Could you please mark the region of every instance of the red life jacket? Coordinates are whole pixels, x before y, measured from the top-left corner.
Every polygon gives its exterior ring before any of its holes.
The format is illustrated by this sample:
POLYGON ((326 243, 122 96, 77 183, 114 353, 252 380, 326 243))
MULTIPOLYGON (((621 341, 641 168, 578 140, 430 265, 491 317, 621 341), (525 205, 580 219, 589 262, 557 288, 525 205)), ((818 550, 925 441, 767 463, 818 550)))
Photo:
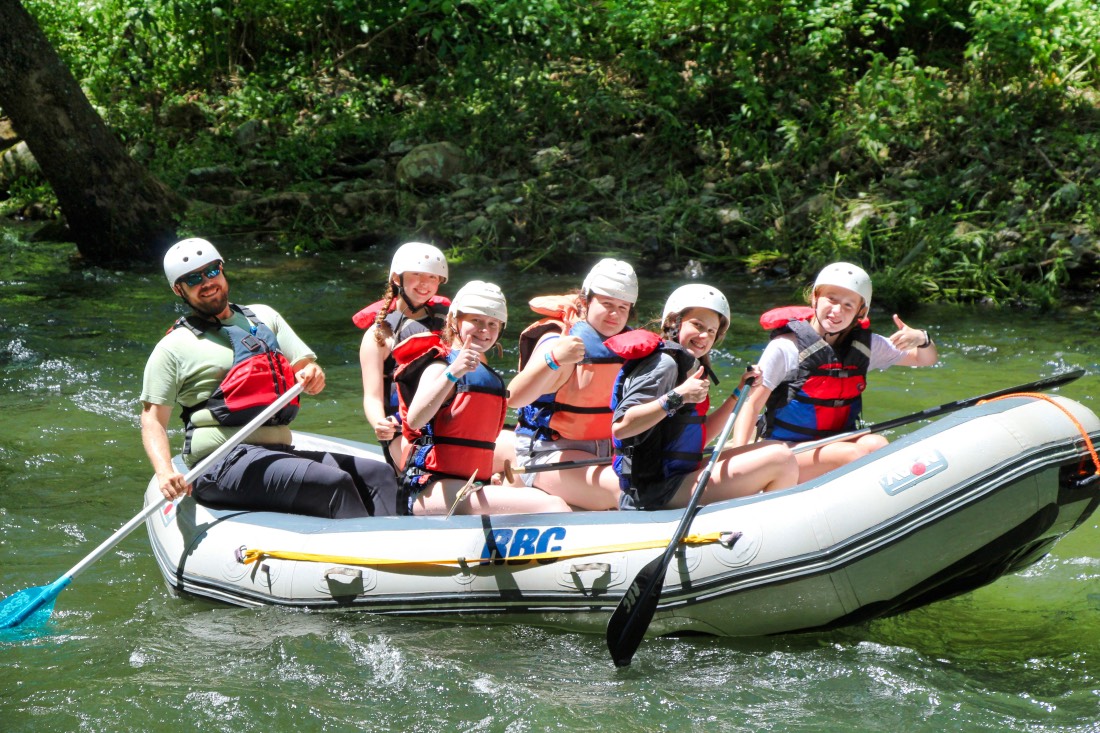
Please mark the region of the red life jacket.
POLYGON ((815 315, 811 307, 791 306, 770 311, 761 317, 761 324, 773 329, 772 338, 785 333, 794 333, 799 356, 798 370, 793 378, 778 385, 769 397, 759 430, 762 437, 788 441, 806 441, 827 437, 856 429, 862 405, 861 396, 865 388, 871 353, 871 333, 868 320, 864 319, 835 346, 828 345, 807 321, 815 315))
MULTIPOLYGON (((185 453, 190 452, 190 442, 195 426, 190 418, 200 410, 207 409, 218 424, 224 426, 240 426, 248 423, 294 384, 296 380, 293 368, 281 351, 275 334, 248 307, 229 304, 232 310, 243 315, 252 324, 248 331, 229 323, 211 322, 192 315, 179 318, 168 331, 185 327, 201 339, 210 331, 218 330, 229 339, 233 352, 233 363, 217 388, 206 401, 183 409, 181 416, 185 425, 185 453)), ((287 425, 293 420, 299 410, 299 401, 296 397, 291 403, 277 413, 265 425, 287 425)))
MULTIPOLYGON (((807 321, 811 320, 815 314, 814 309, 809 306, 804 305, 800 306, 785 306, 772 309, 761 315, 760 324, 766 331, 773 331, 779 329, 796 320, 807 321)), ((859 326, 863 329, 870 329, 870 323, 869 318, 865 317, 859 320, 859 326)))
MULTIPOLYGON (((446 315, 450 302, 448 298, 436 295, 429 299, 425 304, 425 314, 415 321, 396 308, 397 298, 391 299, 384 322, 388 325, 394 336, 395 345, 414 335, 426 332, 441 333, 444 327, 446 315)), ((382 368, 384 409, 387 416, 398 414, 398 400, 392 378, 396 363, 392 353, 384 359, 382 368)), ((362 329, 369 329, 382 307, 383 301, 379 300, 363 309, 353 316, 353 322, 362 329)))
MULTIPOLYGON (((364 308, 352 316, 353 323, 358 327, 365 330, 375 323, 376 318, 383 305, 384 300, 378 300, 364 308)), ((450 299, 444 296, 434 295, 425 304, 434 315, 445 315, 451 303, 450 299)), ((391 299, 386 313, 391 313, 395 310, 398 298, 391 299)), ((398 329, 394 329, 394 333, 398 333, 398 329)))
POLYGON ((458 379, 453 398, 443 404, 432 419, 420 430, 410 429, 405 417, 424 368, 433 361, 443 361, 450 365, 459 354, 434 334, 426 333, 411 337, 395 348, 393 353, 398 365, 393 377, 398 388, 403 436, 408 440, 404 458, 405 469, 417 468, 433 476, 467 479, 476 471, 479 479, 487 481, 492 474, 495 443, 504 424, 507 407, 507 392, 503 380, 497 372, 483 363, 475 370, 458 379))

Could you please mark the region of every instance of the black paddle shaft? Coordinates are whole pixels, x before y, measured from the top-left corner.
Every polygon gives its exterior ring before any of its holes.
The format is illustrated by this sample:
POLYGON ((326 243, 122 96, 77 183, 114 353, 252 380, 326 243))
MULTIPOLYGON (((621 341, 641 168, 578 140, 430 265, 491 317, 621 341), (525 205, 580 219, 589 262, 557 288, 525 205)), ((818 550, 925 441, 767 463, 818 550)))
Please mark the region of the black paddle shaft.
POLYGON ((700 503, 703 493, 739 413, 752 388, 752 381, 746 383, 714 446, 710 459, 702 472, 682 517, 664 553, 651 561, 637 574, 610 618, 606 633, 608 647, 616 667, 628 666, 645 635, 659 602, 667 569, 681 542, 686 536, 700 503))
POLYGON ((920 420, 935 417, 975 405, 981 402, 1021 392, 1035 392, 1055 388, 1076 380, 1085 374, 1084 368, 1038 380, 1033 382, 1002 389, 988 394, 947 403, 908 415, 884 421, 853 431, 813 441, 798 444, 793 448, 796 453, 806 452, 836 442, 848 440, 868 434, 882 432, 920 420))
POLYGON ((613 457, 599 457, 601 458, 585 459, 573 461, 544 464, 527 465, 520 467, 513 467, 512 472, 516 474, 527 473, 534 473, 546 471, 566 470, 570 469, 594 466, 610 465, 613 461, 613 457))

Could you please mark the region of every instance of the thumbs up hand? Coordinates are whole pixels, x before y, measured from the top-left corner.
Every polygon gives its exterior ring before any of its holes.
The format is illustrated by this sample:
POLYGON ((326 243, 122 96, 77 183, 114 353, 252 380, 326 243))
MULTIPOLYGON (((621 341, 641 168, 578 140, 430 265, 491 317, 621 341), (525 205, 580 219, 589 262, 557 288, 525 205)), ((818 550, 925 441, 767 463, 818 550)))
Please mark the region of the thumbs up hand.
POLYGON ((480 362, 480 353, 470 347, 471 341, 471 336, 467 336, 464 341, 462 346, 455 359, 448 370, 457 378, 476 370, 480 362))
POLYGON ((701 365, 696 372, 690 376, 680 385, 673 390, 682 395, 686 403, 699 403, 706 399, 709 392, 710 383, 708 378, 705 375, 705 370, 701 365))

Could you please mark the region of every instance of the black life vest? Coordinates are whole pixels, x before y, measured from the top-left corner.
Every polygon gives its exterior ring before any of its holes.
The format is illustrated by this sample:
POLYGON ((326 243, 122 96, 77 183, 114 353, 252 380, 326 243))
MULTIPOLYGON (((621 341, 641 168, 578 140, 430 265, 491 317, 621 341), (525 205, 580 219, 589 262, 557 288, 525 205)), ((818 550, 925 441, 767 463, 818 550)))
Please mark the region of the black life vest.
MULTIPOLYGON (((652 428, 638 435, 614 442, 616 453, 613 463, 623 494, 620 503, 620 509, 660 508, 651 505, 664 491, 665 480, 671 477, 686 475, 701 467, 705 457, 706 435, 706 419, 709 409, 709 396, 703 402, 683 405, 671 416, 665 418, 652 428)), ((613 337, 605 342, 609 349, 622 356, 625 361, 613 388, 611 404, 613 411, 621 403, 626 379, 648 360, 659 359, 662 352, 674 359, 677 370, 676 385, 680 384, 697 369, 697 360, 678 343, 664 340, 649 331, 633 331, 613 337)))
POLYGON ((813 328, 806 318, 813 315, 812 309, 798 308, 785 313, 789 319, 775 317, 782 309, 770 312, 761 318, 762 325, 774 327, 772 339, 784 333, 794 333, 799 356, 797 372, 789 375, 770 395, 758 429, 762 437, 787 441, 807 441, 827 437, 856 429, 862 405, 861 396, 865 388, 871 353, 871 332, 867 321, 860 322, 836 346, 830 346, 813 328))
MULTIPOLYGON (((189 453, 191 438, 196 426, 192 423, 192 415, 201 410, 207 409, 218 425, 230 427, 245 425, 296 383, 294 369, 280 349, 276 335, 248 307, 229 304, 232 310, 244 316, 251 324, 249 331, 228 323, 207 321, 194 315, 180 317, 168 331, 184 327, 201 339, 210 331, 220 331, 229 339, 233 353, 233 363, 214 392, 204 401, 183 409, 181 416, 185 426, 185 440, 184 453, 189 453)), ((299 399, 295 398, 268 421, 265 425, 287 425, 295 418, 299 408, 299 399)))
MULTIPOLYGON (((403 310, 395 308, 399 298, 391 299, 388 312, 384 320, 394 335, 394 347, 412 336, 428 332, 438 334, 442 332, 451 300, 443 296, 431 296, 424 305, 425 313, 418 319, 413 319, 405 315, 403 310)), ((393 373, 397 365, 392 352, 383 362, 383 392, 386 416, 399 414, 398 396, 393 384, 393 373)), ((368 330, 374 323, 377 314, 381 309, 384 301, 380 300, 366 306, 351 318, 357 327, 368 330)))

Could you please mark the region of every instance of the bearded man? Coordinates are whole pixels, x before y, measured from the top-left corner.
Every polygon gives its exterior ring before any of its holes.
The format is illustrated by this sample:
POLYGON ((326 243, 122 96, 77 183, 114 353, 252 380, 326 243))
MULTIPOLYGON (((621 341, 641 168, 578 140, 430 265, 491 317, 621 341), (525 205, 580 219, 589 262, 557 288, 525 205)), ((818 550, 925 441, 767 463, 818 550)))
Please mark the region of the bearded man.
POLYGON ((342 518, 396 514, 397 481, 392 469, 383 462, 339 454, 294 449, 289 424, 298 412, 297 399, 256 430, 221 461, 210 467, 189 486, 182 471, 195 465, 299 380, 306 394, 316 395, 326 386, 324 373, 316 362, 316 356, 274 309, 263 305, 240 306, 230 302, 224 259, 210 241, 191 237, 174 244, 164 256, 164 271, 171 289, 192 311, 177 321, 155 347, 146 364, 141 395, 141 431, 143 444, 164 496, 170 501, 189 494, 201 503, 215 507, 288 512, 331 518, 342 518), (174 462, 167 429, 176 404, 181 405, 186 437, 179 463, 174 462))

